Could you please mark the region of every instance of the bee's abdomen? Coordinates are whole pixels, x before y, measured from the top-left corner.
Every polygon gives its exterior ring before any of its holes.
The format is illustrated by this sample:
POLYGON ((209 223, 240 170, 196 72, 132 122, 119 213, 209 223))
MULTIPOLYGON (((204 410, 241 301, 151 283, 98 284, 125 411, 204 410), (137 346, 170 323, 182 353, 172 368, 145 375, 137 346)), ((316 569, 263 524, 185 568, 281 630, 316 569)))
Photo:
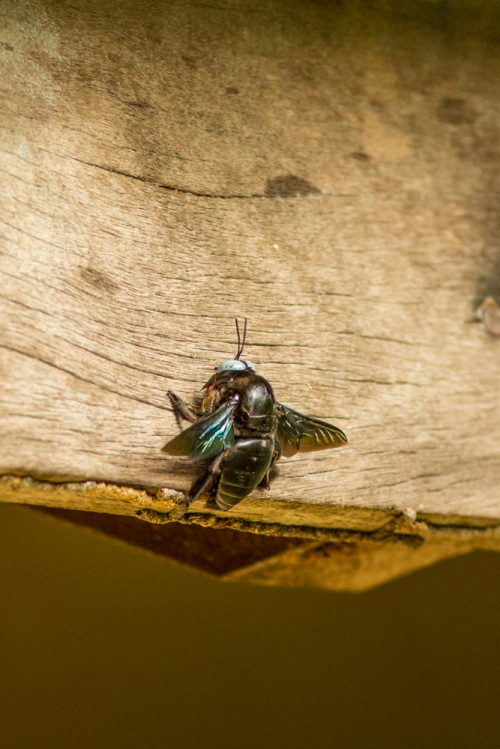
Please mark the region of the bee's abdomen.
POLYGON ((264 477, 270 465, 274 450, 274 441, 271 437, 262 439, 239 439, 229 451, 225 459, 219 483, 217 488, 216 503, 220 510, 227 510, 239 502, 258 486, 264 477))

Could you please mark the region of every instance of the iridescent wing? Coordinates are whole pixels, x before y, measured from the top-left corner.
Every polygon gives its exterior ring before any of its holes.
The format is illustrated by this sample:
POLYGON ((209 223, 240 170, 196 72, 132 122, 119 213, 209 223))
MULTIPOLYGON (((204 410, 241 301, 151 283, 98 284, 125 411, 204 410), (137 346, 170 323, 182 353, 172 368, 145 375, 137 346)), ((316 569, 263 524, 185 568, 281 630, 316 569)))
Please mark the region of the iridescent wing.
POLYGON ((278 420, 277 439, 280 454, 288 458, 299 452, 308 452, 340 447, 348 443, 344 433, 338 428, 322 420, 304 415, 278 403, 276 407, 278 420))
POLYGON ((170 441, 162 448, 162 452, 172 455, 184 455, 194 458, 211 458, 235 444, 235 439, 232 418, 237 403, 234 399, 229 401, 212 413, 202 417, 170 441))

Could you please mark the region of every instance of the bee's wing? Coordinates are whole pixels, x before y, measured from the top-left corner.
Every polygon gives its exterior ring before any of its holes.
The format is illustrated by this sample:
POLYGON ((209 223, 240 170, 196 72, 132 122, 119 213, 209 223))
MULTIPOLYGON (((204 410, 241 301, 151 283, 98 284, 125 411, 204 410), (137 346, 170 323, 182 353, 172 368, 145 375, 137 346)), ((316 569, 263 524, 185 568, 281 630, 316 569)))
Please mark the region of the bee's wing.
POLYGON ((195 458, 210 458, 217 455, 234 444, 235 440, 232 417, 237 401, 232 399, 212 413, 202 417, 170 441, 162 448, 162 452, 172 455, 185 455, 195 458))
POLYGON ((307 452, 339 447, 348 443, 344 433, 338 428, 322 420, 304 415, 278 403, 276 405, 278 419, 277 438, 280 453, 286 457, 290 457, 299 452, 307 452))

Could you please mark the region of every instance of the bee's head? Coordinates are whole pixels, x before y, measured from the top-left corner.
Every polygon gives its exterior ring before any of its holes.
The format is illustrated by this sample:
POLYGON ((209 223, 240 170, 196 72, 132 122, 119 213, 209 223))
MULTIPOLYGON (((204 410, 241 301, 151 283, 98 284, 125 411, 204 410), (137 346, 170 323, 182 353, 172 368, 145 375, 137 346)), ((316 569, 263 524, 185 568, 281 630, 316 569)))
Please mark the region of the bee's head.
POLYGON ((238 341, 238 347, 236 357, 233 359, 224 360, 217 368, 217 374, 234 371, 233 372, 241 371, 248 369, 255 371, 255 367, 253 363, 247 360, 241 360, 240 357, 243 352, 246 337, 247 327, 247 319, 244 320, 243 336, 240 336, 240 331, 237 318, 235 319, 238 341))
POLYGON ((246 360, 232 359, 228 359, 230 360, 225 360, 218 366, 217 371, 218 374, 225 372, 234 371, 242 371, 248 369, 255 371, 255 365, 250 361, 246 360))

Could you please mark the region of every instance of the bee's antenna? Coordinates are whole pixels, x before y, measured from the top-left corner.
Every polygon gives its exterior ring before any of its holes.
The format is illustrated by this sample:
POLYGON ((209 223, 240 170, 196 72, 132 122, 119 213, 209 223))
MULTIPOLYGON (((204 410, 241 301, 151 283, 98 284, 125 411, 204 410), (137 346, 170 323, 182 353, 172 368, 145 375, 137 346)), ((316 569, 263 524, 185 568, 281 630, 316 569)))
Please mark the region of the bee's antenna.
POLYGON ((240 335, 240 331, 237 317, 235 319, 238 342, 238 348, 237 353, 235 359, 239 360, 244 348, 246 338, 247 326, 247 319, 244 320, 243 335, 241 339, 240 335))
POLYGON ((238 343, 237 354, 235 358, 238 359, 240 354, 240 334, 238 320, 239 319, 235 318, 235 322, 237 334, 238 343))

